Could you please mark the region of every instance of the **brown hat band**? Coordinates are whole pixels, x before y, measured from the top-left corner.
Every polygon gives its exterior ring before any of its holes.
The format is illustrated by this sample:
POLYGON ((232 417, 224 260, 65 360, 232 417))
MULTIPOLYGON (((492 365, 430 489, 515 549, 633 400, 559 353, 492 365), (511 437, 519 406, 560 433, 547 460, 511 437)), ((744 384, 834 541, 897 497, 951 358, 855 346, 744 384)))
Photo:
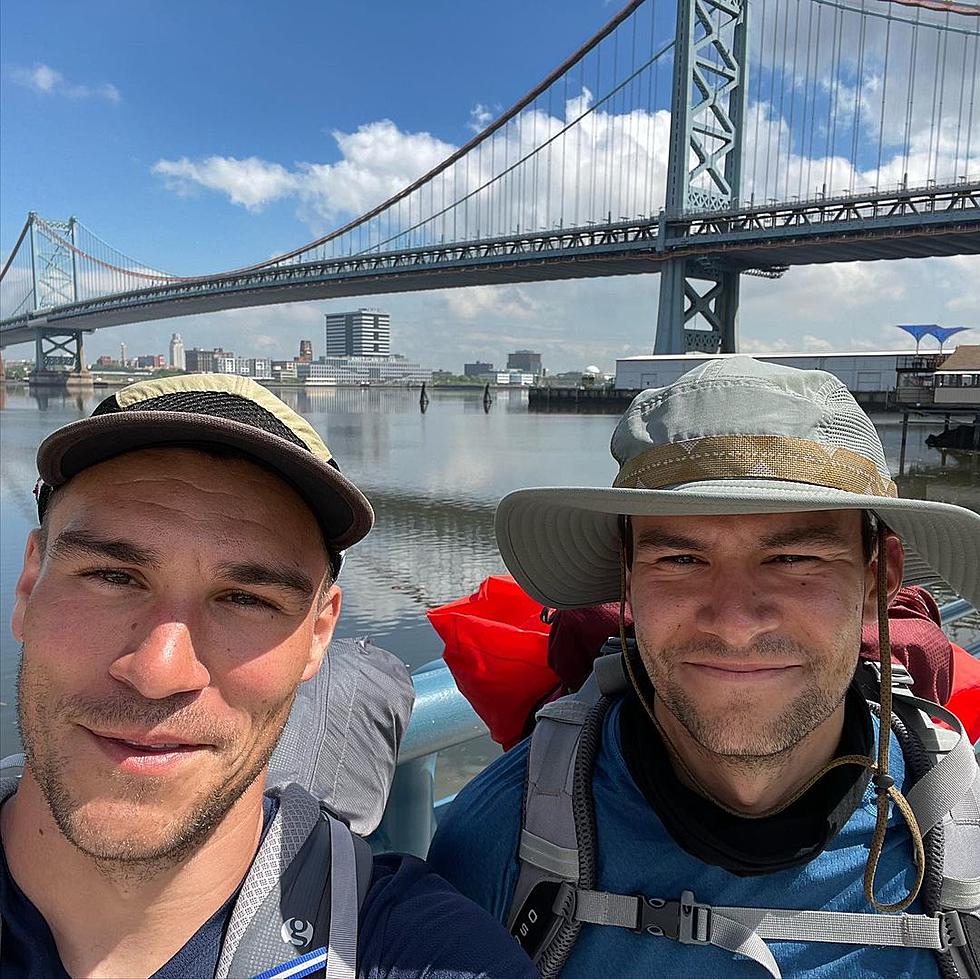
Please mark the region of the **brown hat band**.
POLYGON ((891 498, 899 496, 895 483, 883 477, 874 464, 861 454, 842 447, 830 447, 808 440, 783 436, 751 435, 733 435, 680 441, 650 448, 623 465, 613 484, 617 488, 656 489, 698 481, 741 478, 782 480, 826 487, 857 494, 891 498))

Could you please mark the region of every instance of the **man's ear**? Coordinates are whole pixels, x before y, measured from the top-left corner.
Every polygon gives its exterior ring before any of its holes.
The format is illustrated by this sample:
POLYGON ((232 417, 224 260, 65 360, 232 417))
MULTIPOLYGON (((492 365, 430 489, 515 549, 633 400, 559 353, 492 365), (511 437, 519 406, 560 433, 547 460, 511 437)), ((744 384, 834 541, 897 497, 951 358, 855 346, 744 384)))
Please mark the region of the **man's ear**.
POLYGON ((313 626, 313 632, 309 659, 301 679, 304 681, 314 677, 319 670, 330 642, 339 617, 342 603, 342 590, 335 582, 317 599, 318 607, 313 626))
MULTIPOLYGON (((887 577, 888 603, 891 603, 901 586, 904 572, 904 552, 901 540, 896 534, 888 531, 885 538, 885 554, 887 562, 887 577)), ((879 557, 877 553, 867 567, 866 582, 866 595, 863 613, 864 622, 869 624, 877 622, 877 581, 879 557)))
POLYGON ((22 571, 15 587, 15 600, 11 623, 11 628, 14 638, 19 642, 24 642, 24 623, 29 600, 40 575, 42 556, 40 538, 40 530, 34 529, 28 536, 23 561, 22 571))

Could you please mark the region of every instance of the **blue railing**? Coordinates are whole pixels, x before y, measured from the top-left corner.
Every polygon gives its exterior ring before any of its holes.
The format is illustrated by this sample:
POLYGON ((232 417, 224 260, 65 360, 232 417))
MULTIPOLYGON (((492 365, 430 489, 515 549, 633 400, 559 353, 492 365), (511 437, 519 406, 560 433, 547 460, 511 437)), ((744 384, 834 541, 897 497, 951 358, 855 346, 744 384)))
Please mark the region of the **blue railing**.
MULTIPOLYGON (((435 799, 435 775, 439 752, 480 738, 488 733, 485 725, 459 691, 449 670, 441 660, 434 660, 412 673, 416 691, 416 701, 411 720, 400 750, 398 766, 382 823, 374 839, 377 848, 399 850, 424 857, 441 814, 455 796, 435 799)), ((947 626, 974 612, 973 606, 966 600, 958 599, 941 606, 942 624, 947 626)), ((965 647, 973 656, 980 656, 980 639, 965 647)))

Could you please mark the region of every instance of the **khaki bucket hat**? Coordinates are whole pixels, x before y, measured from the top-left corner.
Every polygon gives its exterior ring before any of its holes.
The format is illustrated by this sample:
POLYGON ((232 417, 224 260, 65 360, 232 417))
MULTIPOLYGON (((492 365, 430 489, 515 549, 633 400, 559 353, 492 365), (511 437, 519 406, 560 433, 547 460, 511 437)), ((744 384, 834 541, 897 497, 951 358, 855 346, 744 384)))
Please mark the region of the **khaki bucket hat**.
POLYGON ((962 597, 980 606, 980 514, 952 504, 898 498, 875 427, 842 382, 825 371, 795 369, 740 356, 704 362, 668 386, 639 393, 614 430, 610 450, 621 468, 611 488, 551 487, 517 490, 499 502, 495 524, 499 549, 510 572, 528 593, 548 607, 564 609, 616 601, 620 598, 619 515, 718 515, 862 508, 873 512, 902 539, 908 552, 919 557, 962 597))

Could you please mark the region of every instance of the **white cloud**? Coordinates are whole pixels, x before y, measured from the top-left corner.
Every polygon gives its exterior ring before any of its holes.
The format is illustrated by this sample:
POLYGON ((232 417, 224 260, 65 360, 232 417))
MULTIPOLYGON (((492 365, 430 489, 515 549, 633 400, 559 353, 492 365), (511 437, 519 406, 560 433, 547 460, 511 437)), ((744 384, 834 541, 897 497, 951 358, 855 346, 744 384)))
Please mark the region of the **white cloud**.
POLYGON ((479 286, 468 288, 449 290, 444 293, 447 310, 451 315, 461 320, 470 321, 484 318, 490 315, 497 319, 524 321, 534 320, 541 315, 541 304, 535 299, 531 290, 526 287, 505 285, 505 286, 479 286))
POLYGON ((225 193, 233 204, 240 205, 251 211, 261 210, 266 204, 296 192, 297 176, 278 164, 271 163, 252 157, 242 160, 230 157, 211 156, 197 163, 185 157, 173 161, 161 160, 154 165, 153 172, 162 176, 167 187, 182 196, 190 194, 196 186, 225 193))
MULTIPOLYGON (((470 118, 469 127, 474 133, 478 133, 485 129, 493 120, 496 113, 488 106, 481 103, 479 103, 470 111, 470 118)), ((497 110, 499 113, 499 106, 497 110)))
POLYGON ((107 82, 96 84, 77 84, 69 82, 60 71, 40 62, 32 68, 13 68, 10 73, 11 78, 15 83, 44 95, 59 95, 73 100, 92 99, 101 99, 115 104, 121 102, 121 93, 115 85, 107 82))
POLYGON ((339 215, 360 213, 393 195, 448 156, 456 148, 426 133, 404 133, 388 119, 361 125, 353 134, 335 131, 331 134, 342 157, 335 163, 297 163, 291 168, 257 158, 239 159, 233 157, 211 156, 199 161, 186 158, 157 161, 152 170, 164 178, 166 186, 177 193, 186 194, 199 187, 225 194, 232 203, 256 212, 271 203, 288 197, 298 199, 300 216, 319 231, 325 222, 335 221, 339 215))

